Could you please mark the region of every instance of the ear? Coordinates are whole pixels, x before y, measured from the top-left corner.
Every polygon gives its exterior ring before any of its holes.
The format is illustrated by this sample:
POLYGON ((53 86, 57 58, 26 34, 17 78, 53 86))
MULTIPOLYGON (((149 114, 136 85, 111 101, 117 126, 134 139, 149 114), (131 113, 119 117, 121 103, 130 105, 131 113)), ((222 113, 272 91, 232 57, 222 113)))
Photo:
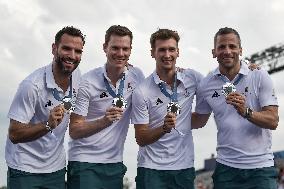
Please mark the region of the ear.
POLYGON ((179 57, 179 48, 177 48, 177 57, 179 57))
POLYGON ((107 45, 105 42, 103 45, 103 49, 106 54, 107 45))
POLYGON ((212 52, 213 58, 216 58, 215 49, 212 49, 212 52))
POLYGON ((57 46, 54 42, 52 45, 52 54, 55 55, 57 50, 57 46))
POLYGON ((242 56, 242 48, 240 48, 240 56, 242 56))
POLYGON ((151 57, 154 58, 156 57, 154 55, 155 49, 152 48, 150 51, 151 53, 151 57))

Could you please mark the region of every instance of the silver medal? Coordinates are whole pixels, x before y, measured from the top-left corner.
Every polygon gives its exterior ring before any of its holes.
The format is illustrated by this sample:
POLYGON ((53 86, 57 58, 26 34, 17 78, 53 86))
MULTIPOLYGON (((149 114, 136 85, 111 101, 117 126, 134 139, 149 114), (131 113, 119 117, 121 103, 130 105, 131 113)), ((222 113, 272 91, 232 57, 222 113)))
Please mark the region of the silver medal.
POLYGON ((72 113, 73 112, 75 108, 72 101, 72 98, 71 98, 66 97, 62 99, 62 103, 64 107, 67 111, 67 113, 72 113))
POLYGON ((117 97, 113 99, 112 104, 112 105, 117 107, 120 108, 125 109, 127 106, 127 101, 122 97, 117 97))
POLYGON ((181 112, 181 107, 178 103, 174 102, 170 102, 167 106, 167 112, 168 112, 171 113, 169 112, 179 115, 181 112))
POLYGON ((227 97, 230 93, 235 92, 236 92, 236 88, 234 84, 227 82, 225 82, 227 83, 222 86, 222 91, 221 91, 224 96, 227 97))

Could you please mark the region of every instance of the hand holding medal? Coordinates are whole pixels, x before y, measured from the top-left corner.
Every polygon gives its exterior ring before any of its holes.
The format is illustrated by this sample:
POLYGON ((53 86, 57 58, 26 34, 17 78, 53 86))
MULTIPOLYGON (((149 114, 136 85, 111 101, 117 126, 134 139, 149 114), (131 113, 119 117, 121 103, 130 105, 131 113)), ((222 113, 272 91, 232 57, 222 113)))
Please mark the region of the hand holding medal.
MULTIPOLYGON (((167 106, 167 111, 168 113, 165 119, 165 123, 166 123, 166 119, 169 114, 173 114, 175 117, 181 113, 181 107, 178 103, 177 96, 177 71, 175 74, 174 85, 172 93, 172 95, 167 92, 165 84, 164 82, 159 83, 158 85, 160 89, 160 90, 164 95, 170 99, 170 103, 167 106)), ((175 128, 175 124, 172 128, 176 130, 177 133, 181 136, 185 136, 185 134, 175 128)), ((164 124, 163 128, 164 128, 166 124, 164 124)), ((163 129, 167 132, 168 130, 163 129)))

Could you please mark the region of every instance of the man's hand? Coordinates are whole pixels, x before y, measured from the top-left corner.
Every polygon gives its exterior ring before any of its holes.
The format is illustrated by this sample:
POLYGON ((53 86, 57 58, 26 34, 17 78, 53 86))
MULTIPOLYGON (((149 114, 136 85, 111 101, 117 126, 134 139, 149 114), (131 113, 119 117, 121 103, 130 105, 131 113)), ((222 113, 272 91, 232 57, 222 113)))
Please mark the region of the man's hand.
POLYGON ((244 116, 245 114, 246 109, 245 100, 245 96, 242 95, 236 92, 233 92, 229 94, 226 98, 226 103, 229 104, 233 105, 234 107, 241 116, 244 116))
POLYGON ((106 113, 104 117, 105 121, 109 124, 113 123, 113 122, 118 120, 121 119, 123 113, 123 109, 122 108, 114 107, 115 106, 108 108, 106 111, 106 113))
POLYGON ((164 132, 169 133, 170 133, 173 128, 175 128, 176 122, 176 115, 173 113, 169 113, 165 116, 163 128, 164 132))
POLYGON ((66 110, 65 110, 63 105, 59 105, 55 107, 51 110, 50 109, 50 114, 48 119, 48 123, 51 128, 53 129, 57 127, 62 121, 64 116, 64 114, 66 110))

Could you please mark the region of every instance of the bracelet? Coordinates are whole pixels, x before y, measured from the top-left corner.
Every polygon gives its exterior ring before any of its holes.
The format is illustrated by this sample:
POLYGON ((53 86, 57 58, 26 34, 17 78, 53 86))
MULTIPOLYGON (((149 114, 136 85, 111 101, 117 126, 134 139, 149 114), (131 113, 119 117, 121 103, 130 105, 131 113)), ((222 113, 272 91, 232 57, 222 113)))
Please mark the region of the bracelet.
POLYGON ((48 120, 45 125, 45 128, 51 133, 52 133, 52 129, 49 125, 48 120))
POLYGON ((244 118, 248 119, 252 117, 253 111, 251 108, 247 107, 246 108, 244 118))

